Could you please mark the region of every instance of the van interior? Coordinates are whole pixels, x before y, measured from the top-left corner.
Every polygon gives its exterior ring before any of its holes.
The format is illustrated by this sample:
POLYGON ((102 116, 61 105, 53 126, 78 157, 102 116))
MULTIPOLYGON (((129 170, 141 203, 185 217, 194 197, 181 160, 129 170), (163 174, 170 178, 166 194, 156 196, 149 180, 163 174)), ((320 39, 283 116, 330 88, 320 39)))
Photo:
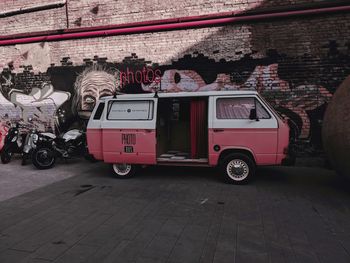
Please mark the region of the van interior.
POLYGON ((157 162, 172 162, 208 163, 208 97, 197 97, 195 98, 160 98, 158 102, 157 127, 157 162))

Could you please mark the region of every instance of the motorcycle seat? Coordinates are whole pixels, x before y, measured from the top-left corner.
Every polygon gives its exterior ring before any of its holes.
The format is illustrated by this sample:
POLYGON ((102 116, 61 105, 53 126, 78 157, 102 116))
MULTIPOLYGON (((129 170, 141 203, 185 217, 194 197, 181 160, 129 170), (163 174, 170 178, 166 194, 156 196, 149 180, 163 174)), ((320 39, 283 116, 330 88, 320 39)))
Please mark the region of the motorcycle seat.
POLYGON ((56 135, 52 133, 46 132, 42 133, 41 134, 52 139, 55 139, 56 137, 56 135))

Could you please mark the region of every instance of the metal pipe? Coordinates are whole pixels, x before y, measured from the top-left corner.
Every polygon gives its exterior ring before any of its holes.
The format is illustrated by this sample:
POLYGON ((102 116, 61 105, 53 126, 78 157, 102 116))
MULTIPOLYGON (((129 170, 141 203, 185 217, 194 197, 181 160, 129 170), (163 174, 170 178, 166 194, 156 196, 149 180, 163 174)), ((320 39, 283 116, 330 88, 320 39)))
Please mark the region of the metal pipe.
POLYGON ((7 17, 22 14, 33 12, 46 10, 50 9, 63 7, 66 3, 66 0, 60 0, 62 1, 57 1, 52 3, 36 5, 37 6, 31 6, 18 9, 14 10, 10 10, 0 11, 0 18, 3 17, 7 17))
POLYGON ((279 12, 264 14, 242 15, 231 17, 218 18, 217 14, 212 15, 213 19, 209 19, 208 15, 203 19, 192 21, 187 21, 183 22, 178 19, 177 22, 152 21, 146 22, 142 22, 142 25, 136 26, 117 25, 112 28, 110 26, 94 28, 94 30, 79 32, 71 32, 68 30, 61 30, 62 33, 57 33, 37 36, 25 37, 13 39, 4 39, 0 40, 0 46, 50 41, 57 41, 74 39, 98 37, 132 34, 163 31, 176 30, 224 25, 233 23, 258 21, 281 18, 286 18, 298 16, 306 16, 340 12, 350 12, 350 5, 345 6, 312 9, 291 11, 279 12))
POLYGON ((69 22, 68 7, 68 1, 70 0, 66 0, 65 10, 66 12, 66 22, 67 30, 69 27, 69 22))

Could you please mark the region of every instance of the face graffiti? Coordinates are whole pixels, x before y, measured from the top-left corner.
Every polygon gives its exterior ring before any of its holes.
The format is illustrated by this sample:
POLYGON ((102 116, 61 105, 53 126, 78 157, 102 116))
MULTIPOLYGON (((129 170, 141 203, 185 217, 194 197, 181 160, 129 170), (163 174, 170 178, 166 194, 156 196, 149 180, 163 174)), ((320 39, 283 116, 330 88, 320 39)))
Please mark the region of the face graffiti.
POLYGON ((72 110, 77 112, 80 117, 85 118, 89 117, 89 113, 93 110, 97 100, 102 97, 109 96, 113 95, 117 90, 117 81, 115 77, 111 74, 101 69, 95 68, 89 68, 84 70, 82 74, 78 76, 78 77, 75 83, 75 95, 73 101, 72 110))
POLYGON ((101 97, 114 95, 115 87, 115 81, 114 77, 104 72, 91 72, 86 75, 81 84, 81 95, 82 105, 81 109, 84 111, 91 111, 94 107, 97 99, 101 97))

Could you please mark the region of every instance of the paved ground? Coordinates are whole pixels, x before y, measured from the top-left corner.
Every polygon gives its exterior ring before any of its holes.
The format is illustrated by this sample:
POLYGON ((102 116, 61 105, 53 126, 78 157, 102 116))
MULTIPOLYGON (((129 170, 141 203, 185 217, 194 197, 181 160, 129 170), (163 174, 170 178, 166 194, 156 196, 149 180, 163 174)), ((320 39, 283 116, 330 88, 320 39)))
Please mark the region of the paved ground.
POLYGON ((60 169, 58 169, 53 172, 40 171, 27 161, 28 164, 24 166, 21 166, 21 160, 18 155, 17 159, 16 156, 10 163, 6 165, 0 164, 0 202, 28 192, 32 191, 36 189, 70 177, 76 174, 68 172, 75 166, 81 166, 81 162, 78 160, 71 160, 69 165, 60 165, 60 169))
MULTIPOLYGON (((135 262, 293 262, 350 262, 350 186, 328 170, 310 168, 264 168, 259 171, 259 176, 250 185, 242 186, 225 185, 214 175, 216 170, 206 169, 167 168, 149 168, 141 171, 138 176, 130 180, 119 180, 112 177, 108 167, 100 163, 91 164, 83 161, 79 164, 61 164, 49 171, 40 171, 37 176, 49 176, 66 173, 74 176, 5 201, 0 202, 0 262, 135 262)), ((24 168, 13 162, 9 167, 0 165, 0 181, 9 168, 21 174, 21 178, 32 174, 31 167, 24 168)))

